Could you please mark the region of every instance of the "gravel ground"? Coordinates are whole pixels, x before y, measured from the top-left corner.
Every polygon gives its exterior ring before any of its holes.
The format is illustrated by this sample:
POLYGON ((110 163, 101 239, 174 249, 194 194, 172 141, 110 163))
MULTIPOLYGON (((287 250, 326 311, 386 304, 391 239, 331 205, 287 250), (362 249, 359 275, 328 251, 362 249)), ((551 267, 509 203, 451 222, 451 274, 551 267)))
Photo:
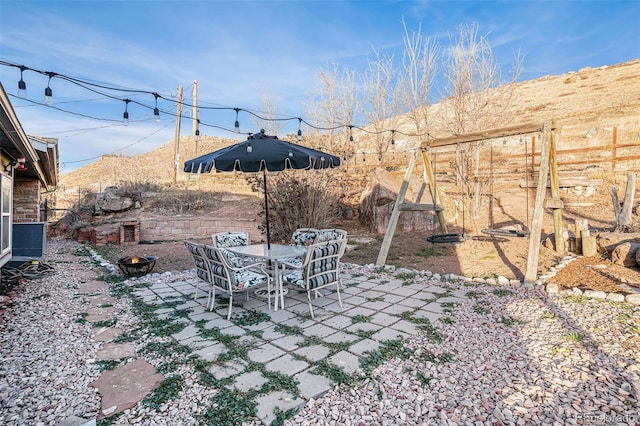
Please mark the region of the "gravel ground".
MULTIPOLYGON (((640 425, 640 306, 575 297, 563 298, 552 297, 535 288, 507 288, 478 283, 446 282, 430 283, 467 291, 468 300, 445 311, 434 331, 420 335, 405 342, 406 349, 375 369, 369 377, 335 389, 318 400, 312 400, 286 424, 341 425, 385 425, 604 424, 640 425)), ((91 326, 78 320, 78 313, 88 309, 75 295, 84 275, 56 253, 68 253, 76 247, 73 242, 55 241, 48 246, 57 274, 46 279, 30 281, 3 316, 0 332, 0 425, 59 425, 72 418, 94 419, 99 409, 100 397, 90 383, 100 375, 93 359, 100 344, 91 341, 91 326)), ((186 366, 180 369, 190 389, 156 411, 139 405, 118 418, 118 424, 162 425, 195 424, 194 416, 211 396, 212 390, 198 387, 193 368, 186 366)), ((121 311, 120 324, 133 326, 136 322, 125 297, 117 306, 121 311)), ((147 359, 156 366, 159 360, 147 359)), ((364 273, 368 269, 354 267, 364 273)))

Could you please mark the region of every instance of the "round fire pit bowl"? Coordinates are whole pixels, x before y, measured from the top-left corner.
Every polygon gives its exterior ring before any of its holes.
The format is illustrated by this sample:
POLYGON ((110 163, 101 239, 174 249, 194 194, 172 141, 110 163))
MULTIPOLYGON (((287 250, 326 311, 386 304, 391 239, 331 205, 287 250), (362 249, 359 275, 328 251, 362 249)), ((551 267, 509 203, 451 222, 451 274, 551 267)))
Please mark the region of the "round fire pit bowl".
POLYGON ((138 277, 146 275, 152 271, 158 258, 157 256, 131 256, 122 258, 117 261, 117 265, 124 274, 131 277, 138 277))

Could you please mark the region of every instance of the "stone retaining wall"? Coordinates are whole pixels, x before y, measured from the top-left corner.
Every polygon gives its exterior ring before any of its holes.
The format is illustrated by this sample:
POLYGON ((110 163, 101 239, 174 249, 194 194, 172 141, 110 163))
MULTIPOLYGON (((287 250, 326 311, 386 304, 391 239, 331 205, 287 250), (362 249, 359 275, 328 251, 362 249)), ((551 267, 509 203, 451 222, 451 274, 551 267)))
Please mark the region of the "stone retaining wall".
POLYGON ((214 233, 222 232, 231 230, 249 233, 252 241, 260 241, 261 237, 261 232, 258 227, 261 223, 255 219, 248 219, 214 216, 210 217, 196 216, 160 217, 146 218, 140 220, 140 241, 175 241, 189 239, 197 239, 207 237, 214 233))

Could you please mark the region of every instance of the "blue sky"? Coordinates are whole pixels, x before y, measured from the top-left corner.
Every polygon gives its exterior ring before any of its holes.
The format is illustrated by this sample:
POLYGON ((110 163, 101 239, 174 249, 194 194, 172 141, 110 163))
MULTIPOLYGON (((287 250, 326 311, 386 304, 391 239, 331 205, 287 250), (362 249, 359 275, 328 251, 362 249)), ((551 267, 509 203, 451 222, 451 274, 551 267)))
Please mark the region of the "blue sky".
MULTIPOLYGON (((422 33, 446 47, 461 24, 477 23, 481 34, 487 34, 495 55, 508 71, 518 50, 526 55, 520 81, 623 62, 640 58, 640 1, 242 1, 20 1, 0 0, 0 60, 105 85, 154 92, 168 98, 176 96, 178 86, 184 86, 186 102, 190 102, 192 81, 198 80, 198 105, 262 111, 264 95, 270 97, 280 115, 305 118, 304 105, 317 82, 317 71, 335 64, 363 71, 374 48, 382 53, 401 55, 403 18, 411 32, 422 26, 422 33)), ((51 80, 54 106, 101 120, 67 113, 10 96, 26 133, 59 138, 61 173, 76 168, 103 154, 116 153, 131 155, 153 149, 173 139, 176 118, 162 113, 160 123, 153 122, 151 110, 131 103, 128 108, 132 122, 126 127, 121 122, 125 102, 103 97, 55 77, 51 80)), ((26 70, 23 77, 27 85, 27 98, 42 103, 47 76, 26 70)), ((201 121, 232 129, 235 111, 200 111, 201 121)), ((0 66, 0 80, 9 95, 16 95, 20 71, 15 67, 0 66)), ((239 114, 242 132, 257 132, 247 113, 239 114)), ((201 133, 240 139, 245 137, 203 126, 201 133)), ((147 94, 127 96, 152 108, 155 98, 147 94)), ((183 119, 181 135, 191 133, 191 120, 183 119)), ((175 113, 175 106, 160 100, 158 107, 175 113)), ((298 131, 295 120, 286 132, 298 131)))

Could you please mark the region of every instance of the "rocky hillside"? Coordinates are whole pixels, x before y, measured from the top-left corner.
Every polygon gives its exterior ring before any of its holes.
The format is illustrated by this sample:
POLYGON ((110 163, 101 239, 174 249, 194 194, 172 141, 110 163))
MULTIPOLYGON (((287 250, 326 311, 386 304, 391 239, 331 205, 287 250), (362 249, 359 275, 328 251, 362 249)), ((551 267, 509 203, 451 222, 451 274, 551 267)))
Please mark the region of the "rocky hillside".
MULTIPOLYGON (((621 64, 586 69, 557 76, 547 76, 533 80, 512 84, 508 89, 513 100, 511 110, 503 111, 498 122, 499 127, 555 119, 561 128, 560 147, 586 148, 598 138, 611 138, 611 131, 615 126, 617 133, 617 143, 624 145, 640 144, 640 59, 621 64)), ((171 183, 174 151, 173 141, 169 141, 161 147, 136 157, 106 156, 92 163, 61 176, 61 184, 56 196, 59 201, 76 198, 83 188, 98 191, 121 180, 146 181, 162 184, 171 183)), ((180 185, 192 188, 209 188, 239 192, 248 192, 248 186, 242 177, 238 178, 232 174, 213 174, 199 177, 180 173, 178 179, 180 185)), ((377 162, 350 158, 345 162, 348 167, 346 172, 360 177, 350 179, 353 184, 361 185, 377 162)), ((431 124, 430 133, 439 137, 451 136, 445 128, 445 103, 431 106, 430 116, 434 118, 431 124)), ((198 144, 198 153, 204 153, 238 141, 211 137, 202 137, 198 144)), ((191 136, 182 136, 180 142, 180 157, 182 161, 196 156, 196 140, 191 136)), ((384 159, 383 166, 400 168, 406 161, 406 154, 394 155, 384 159)), ((366 146, 369 142, 365 134, 359 134, 354 151, 367 151, 366 146)))

